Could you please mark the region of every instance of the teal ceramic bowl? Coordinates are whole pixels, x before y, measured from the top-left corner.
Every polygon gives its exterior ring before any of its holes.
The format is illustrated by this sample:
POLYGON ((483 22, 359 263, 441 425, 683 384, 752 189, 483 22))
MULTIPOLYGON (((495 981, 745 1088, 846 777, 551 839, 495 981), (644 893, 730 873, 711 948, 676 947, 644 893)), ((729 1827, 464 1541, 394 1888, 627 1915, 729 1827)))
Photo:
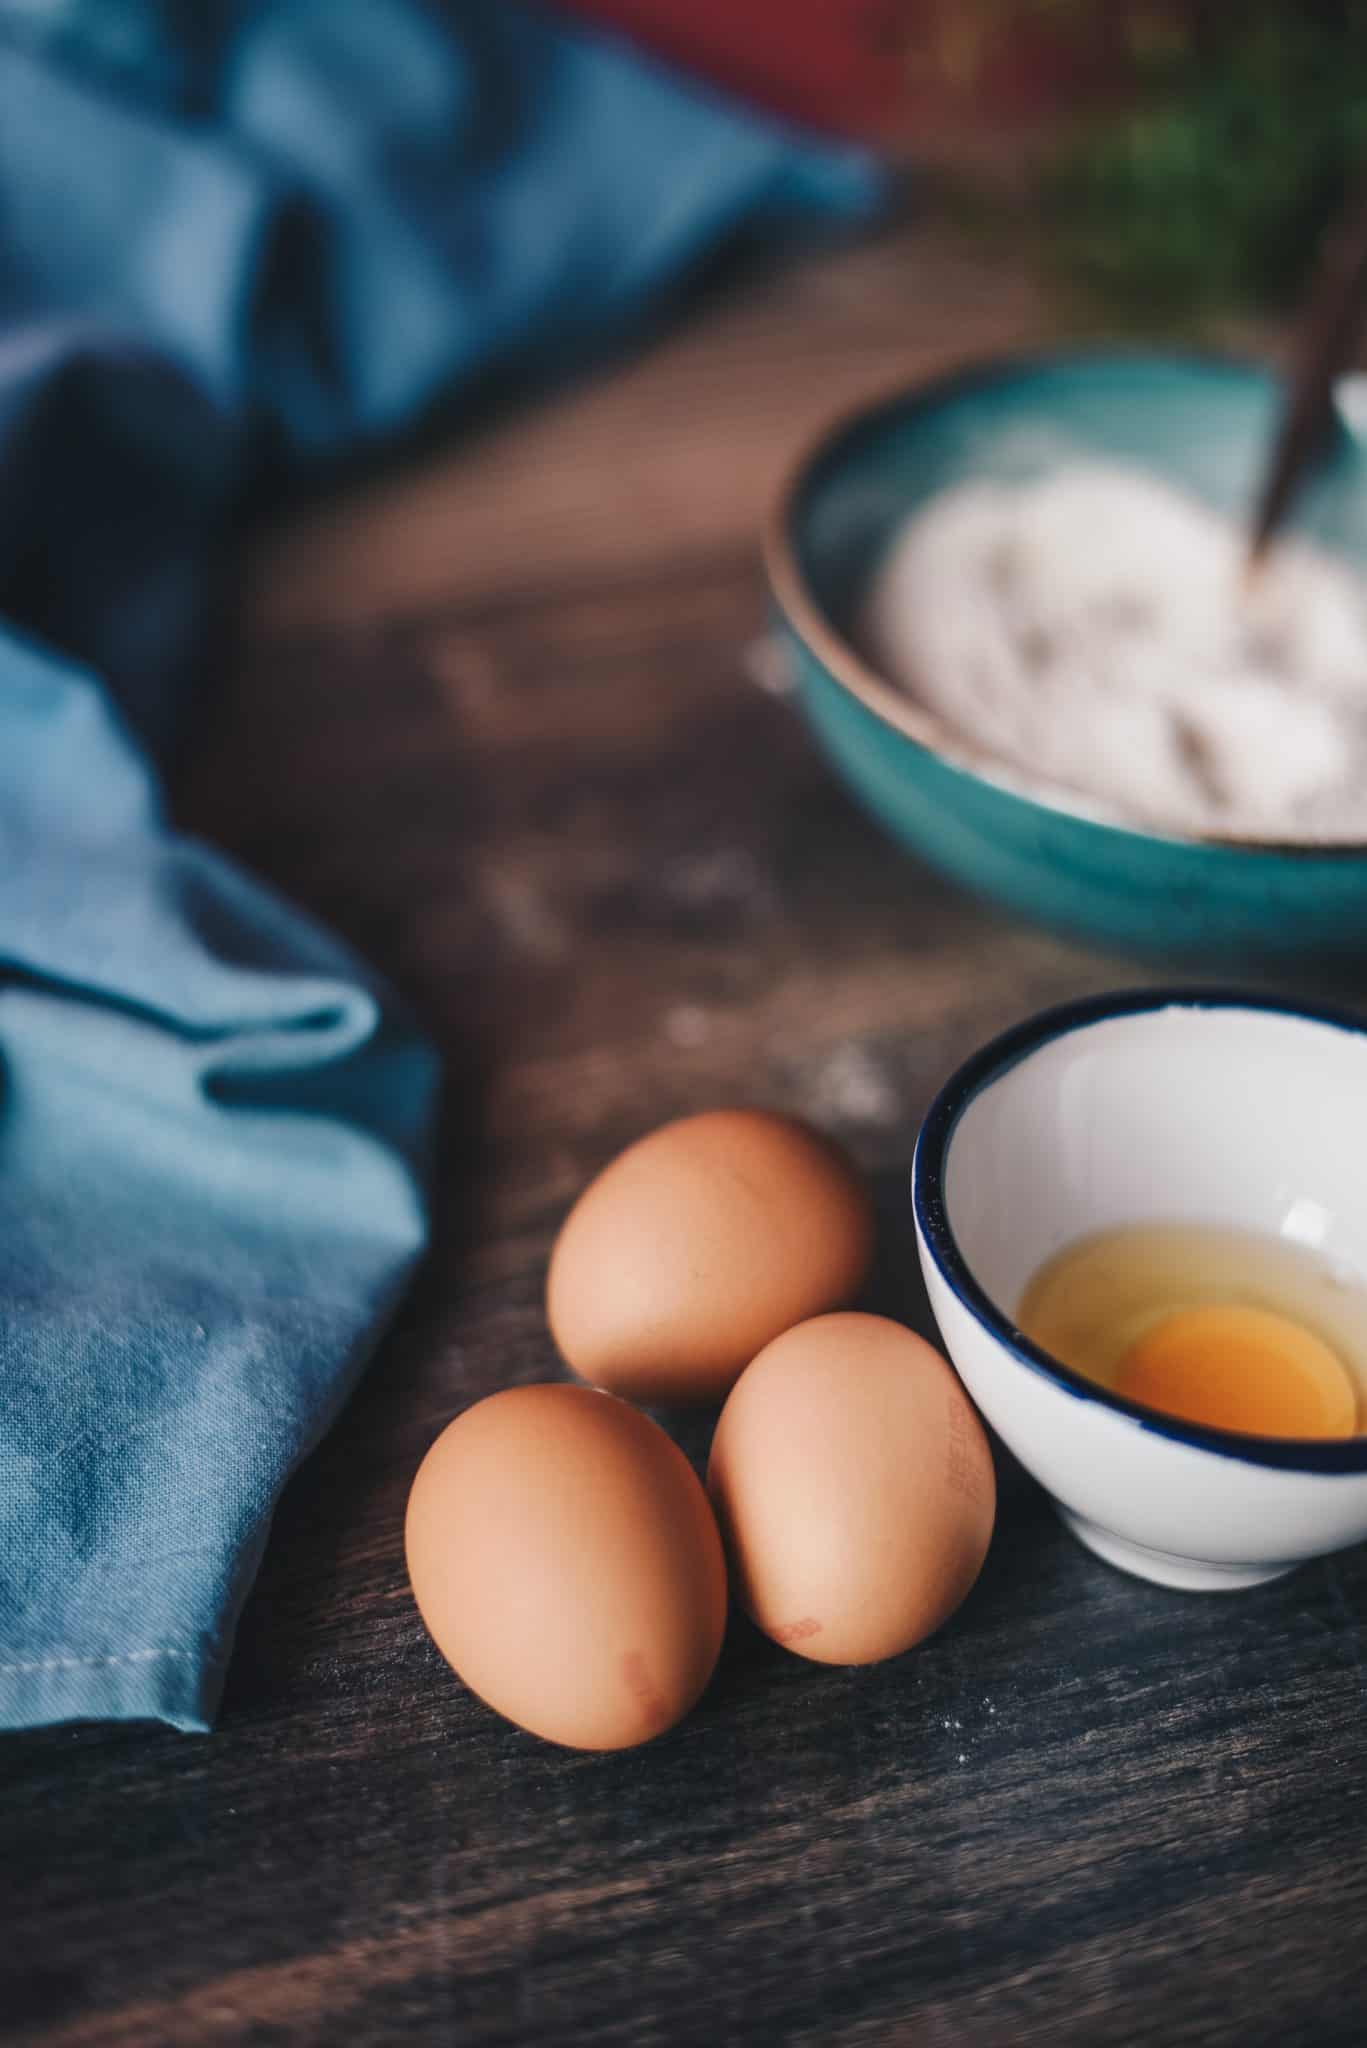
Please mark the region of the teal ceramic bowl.
MULTIPOLYGON (((1239 519, 1252 499, 1280 396, 1276 381, 1256 367, 1202 356, 1079 353, 981 365, 894 396, 838 424, 801 460, 774 513, 766 538, 767 567, 781 626, 792 648, 802 706, 822 747, 858 797, 895 836, 945 874, 1013 910, 1112 947, 1243 957, 1360 953, 1367 942, 1367 844, 1279 843, 1155 831, 1109 807, 1003 764, 954 733, 874 671, 857 650, 851 628, 866 589, 901 521, 939 490, 970 477, 1026 480, 1071 459, 1109 459, 1143 466, 1239 519)), ((1307 497, 1297 527, 1367 567, 1367 480, 1362 449, 1343 404, 1335 450, 1307 497)))

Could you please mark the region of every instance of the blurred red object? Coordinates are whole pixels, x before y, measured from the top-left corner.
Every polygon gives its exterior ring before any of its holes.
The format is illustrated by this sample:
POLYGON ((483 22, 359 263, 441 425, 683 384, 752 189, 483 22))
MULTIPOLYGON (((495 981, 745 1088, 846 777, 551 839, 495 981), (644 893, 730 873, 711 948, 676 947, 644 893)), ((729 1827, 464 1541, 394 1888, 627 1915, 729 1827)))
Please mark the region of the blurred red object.
POLYGON ((790 118, 848 135, 912 143, 932 153, 962 137, 991 145, 991 131, 1002 123, 1030 125, 1080 98, 1112 93, 1125 76, 1139 37, 1177 31, 1193 7, 1163 0, 1123 0, 1103 6, 1068 0, 554 0, 554 5, 621 34, 663 58, 790 118))
POLYGON ((555 0, 564 9, 618 31, 662 57, 791 118, 848 133, 880 132, 896 123, 903 91, 902 47, 908 10, 905 0, 555 0))

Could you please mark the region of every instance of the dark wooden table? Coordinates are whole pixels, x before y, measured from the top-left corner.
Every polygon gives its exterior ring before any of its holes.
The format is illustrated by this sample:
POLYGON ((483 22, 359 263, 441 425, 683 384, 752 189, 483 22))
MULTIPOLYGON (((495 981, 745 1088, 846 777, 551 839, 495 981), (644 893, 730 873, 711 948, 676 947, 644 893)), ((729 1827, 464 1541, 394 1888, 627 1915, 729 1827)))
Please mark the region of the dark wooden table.
POLYGON ((800 1110, 842 1134, 878 1178, 885 1226, 876 1302, 924 1326, 904 1186, 917 1123, 936 1084, 971 1043, 1043 1002, 1153 972, 1065 947, 973 906, 891 849, 835 786, 787 705, 763 689, 757 515, 794 443, 839 402, 955 355, 1038 335, 1045 317, 1022 279, 927 227, 740 285, 627 367, 294 523, 259 549, 247 650, 206 723, 181 802, 187 817, 338 924, 409 992, 447 1053, 450 1093, 431 1266, 352 1407, 288 1490, 242 1627, 219 1732, 200 1740, 149 1727, 54 1729, 0 1741, 0 2037, 57 2048, 215 2043, 754 2044, 1359 2044, 1367 2035, 1363 1552, 1232 1599, 1175 1596, 1113 1573, 1079 1550, 1005 1459, 999 1532, 978 1590, 939 1638, 881 1669, 808 1666, 734 1622, 716 1681, 691 1719, 648 1751, 596 1758, 552 1751, 502 1723, 462 1692, 424 1635, 404 1582, 400 1523, 409 1479, 434 1433, 472 1397, 557 1370, 540 1309, 544 1259, 559 1219, 582 1182, 629 1137, 676 1112, 742 1099, 800 1110))

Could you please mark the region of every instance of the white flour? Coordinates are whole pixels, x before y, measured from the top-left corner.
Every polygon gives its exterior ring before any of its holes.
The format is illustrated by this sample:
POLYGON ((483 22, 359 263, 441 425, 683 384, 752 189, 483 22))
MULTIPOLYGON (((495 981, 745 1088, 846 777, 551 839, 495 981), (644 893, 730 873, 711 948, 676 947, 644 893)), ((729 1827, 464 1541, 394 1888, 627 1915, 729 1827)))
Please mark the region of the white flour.
POLYGON ((862 620, 862 641, 878 668, 951 728, 1002 760, 1109 803, 1141 822, 1180 830, 1299 840, 1367 838, 1367 592, 1345 565, 1303 542, 1275 546, 1251 592, 1241 586, 1244 534, 1212 511, 1138 470, 1079 465, 1025 486, 972 482, 947 490, 907 523, 876 580, 862 620))

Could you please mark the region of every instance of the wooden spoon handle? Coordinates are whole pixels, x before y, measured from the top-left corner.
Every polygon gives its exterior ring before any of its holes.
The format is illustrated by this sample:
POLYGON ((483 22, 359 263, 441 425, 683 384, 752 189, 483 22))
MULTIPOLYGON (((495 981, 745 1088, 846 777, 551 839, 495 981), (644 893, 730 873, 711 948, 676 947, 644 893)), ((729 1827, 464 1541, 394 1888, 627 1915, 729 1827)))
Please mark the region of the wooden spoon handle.
POLYGON ((1326 451, 1332 417, 1334 383, 1349 359, 1367 306, 1367 192, 1362 192, 1327 239, 1296 340, 1290 388, 1251 527, 1248 567, 1255 571, 1304 482, 1326 451))

